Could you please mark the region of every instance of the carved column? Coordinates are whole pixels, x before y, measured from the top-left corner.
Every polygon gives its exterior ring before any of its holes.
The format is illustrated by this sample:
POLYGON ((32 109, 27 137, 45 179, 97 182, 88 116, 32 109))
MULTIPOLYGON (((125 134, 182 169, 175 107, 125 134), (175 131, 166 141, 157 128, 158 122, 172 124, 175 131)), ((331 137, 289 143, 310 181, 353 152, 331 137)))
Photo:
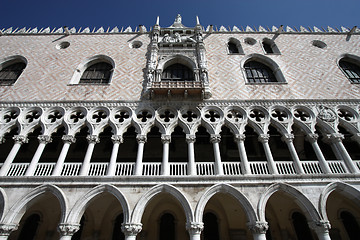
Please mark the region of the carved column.
POLYGON ((241 164, 242 173, 246 175, 249 174, 251 174, 251 169, 248 160, 244 143, 245 139, 245 134, 236 134, 234 137, 234 141, 237 143, 241 164))
POLYGON ((123 144, 123 137, 120 135, 113 135, 111 138, 111 139, 113 143, 113 147, 111 155, 108 169, 107 174, 107 176, 115 176, 116 166, 117 159, 119 148, 119 146, 122 142, 123 144))
POLYGON ((71 240, 72 236, 80 229, 80 224, 74 224, 60 223, 58 226, 58 230, 60 234, 60 240, 71 240))
POLYGON ((42 154, 47 143, 49 143, 52 141, 51 136, 47 135, 40 135, 39 137, 38 135, 39 144, 37 149, 33 157, 27 170, 25 174, 25 176, 33 176, 36 170, 36 168, 42 154))
POLYGON ((220 151, 219 147, 219 143, 221 140, 221 136, 218 134, 211 134, 210 138, 210 142, 214 145, 213 146, 215 161, 215 174, 218 175, 223 175, 223 169, 221 159, 220 151))
POLYGON ((188 167, 187 165, 188 171, 188 175, 195 175, 197 174, 196 169, 195 157, 194 148, 194 142, 196 141, 196 137, 195 135, 187 134, 186 137, 186 141, 188 145, 188 167))
POLYGON ((140 223, 123 223, 121 228, 125 236, 125 240, 136 240, 136 237, 139 232, 141 232, 142 228, 142 224, 140 223))
POLYGON ((330 223, 327 221, 322 220, 315 222, 311 222, 309 223, 309 227, 314 230, 317 235, 318 239, 321 240, 331 240, 329 233, 329 230, 331 227, 330 223))
POLYGON ((277 168, 271 152, 270 147, 268 142, 270 137, 269 134, 260 134, 258 138, 258 139, 263 145, 265 153, 269 168, 271 174, 278 174, 277 168))
POLYGON ((0 171, 0 176, 6 176, 9 170, 11 165, 17 154, 22 144, 28 142, 28 140, 27 136, 19 135, 15 135, 13 138, 15 142, 12 148, 3 165, 0 171))
POLYGON ((65 160, 71 143, 75 143, 76 142, 76 138, 74 136, 70 135, 65 135, 61 137, 64 143, 61 152, 58 159, 52 174, 52 176, 60 176, 62 171, 65 160))
POLYGON ((9 235, 14 231, 18 229, 18 224, 0 224, 0 240, 4 240, 8 239, 9 235))
POLYGON ((169 157, 169 144, 171 141, 171 136, 169 135, 164 135, 164 133, 161 137, 161 140, 163 144, 163 151, 162 162, 161 171, 161 175, 170 175, 169 157))
POLYGON ((342 141, 344 138, 343 134, 339 133, 332 133, 327 136, 330 143, 330 144, 334 145, 334 147, 338 149, 340 156, 343 160, 344 160, 345 164, 351 173, 356 173, 360 172, 356 165, 354 163, 343 144, 342 141))
POLYGON ((90 162, 95 145, 95 144, 100 142, 100 138, 96 135, 89 135, 88 137, 87 135, 88 145, 88 146, 85 157, 82 164, 79 175, 82 176, 87 176, 90 168, 90 162))
POLYGON ((247 224, 249 228, 253 235, 253 239, 256 240, 266 240, 266 232, 268 229, 268 223, 266 222, 262 222, 258 221, 254 223, 251 223, 247 224))
POLYGON ((186 224, 186 228, 189 233, 190 239, 191 240, 200 240, 201 234, 202 230, 203 232, 204 224, 201 222, 191 222, 190 224, 188 223, 186 224))
POLYGON ((134 175, 138 175, 136 176, 142 175, 142 162, 143 158, 144 144, 146 143, 147 139, 146 135, 137 135, 136 139, 137 139, 138 144, 138 148, 136 161, 135 166, 134 175))
POLYGON ((293 161, 295 169, 298 174, 303 174, 305 173, 303 169, 302 165, 295 148, 294 143, 293 145, 294 135, 292 134, 285 134, 282 138, 282 139, 287 145, 293 161))
POLYGON ((317 142, 318 136, 318 134, 309 134, 308 133, 307 138, 311 144, 314 150, 319 162, 321 168, 324 174, 325 172, 326 174, 331 173, 331 171, 325 158, 322 153, 320 148, 317 142))

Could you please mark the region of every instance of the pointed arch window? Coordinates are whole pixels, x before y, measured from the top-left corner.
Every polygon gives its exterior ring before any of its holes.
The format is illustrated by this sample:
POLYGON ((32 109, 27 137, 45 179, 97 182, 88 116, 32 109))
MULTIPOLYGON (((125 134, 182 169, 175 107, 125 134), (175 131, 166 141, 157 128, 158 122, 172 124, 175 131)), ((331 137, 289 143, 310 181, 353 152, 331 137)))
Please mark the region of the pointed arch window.
POLYGON ((357 64, 351 62, 346 59, 342 59, 339 61, 339 65, 342 70, 347 78, 353 83, 360 83, 360 66, 357 64))
POLYGON ((244 54, 242 47, 239 40, 232 38, 231 37, 227 44, 228 53, 231 54, 244 54))
POLYGON ((250 83, 263 83, 278 82, 273 72, 269 67, 262 63, 255 61, 250 61, 246 63, 245 63, 244 67, 246 75, 247 81, 250 83))
POLYGON ((266 38, 264 40, 263 38, 262 45, 263 49, 266 55, 267 54, 280 54, 280 52, 277 46, 273 40, 266 38))
POLYGON ((106 62, 99 62, 89 66, 83 73, 80 79, 79 83, 82 84, 108 84, 110 81, 111 74, 113 69, 112 65, 106 62))
POLYGON ((14 84, 19 77, 25 68, 26 66, 27 65, 23 62, 16 62, 5 67, 0 70, 0 85, 10 85, 14 84))
POLYGON ((172 65, 171 65, 164 70, 162 74, 161 80, 164 81, 193 81, 194 79, 194 74, 192 70, 186 66, 182 64, 177 63, 172 65))

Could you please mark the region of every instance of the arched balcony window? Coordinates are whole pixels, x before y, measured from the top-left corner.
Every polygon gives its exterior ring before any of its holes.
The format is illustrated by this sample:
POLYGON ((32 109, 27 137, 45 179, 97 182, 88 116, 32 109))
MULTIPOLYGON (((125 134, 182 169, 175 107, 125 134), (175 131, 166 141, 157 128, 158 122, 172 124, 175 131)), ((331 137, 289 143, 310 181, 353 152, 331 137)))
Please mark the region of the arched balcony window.
POLYGON ((347 78, 353 83, 360 83, 360 66, 351 62, 346 59, 342 59, 339 61, 339 65, 342 70, 347 78))
POLYGON ((27 65, 23 62, 16 62, 5 67, 0 70, 0 85, 10 85, 14 84, 25 68, 26 66, 27 65))
POLYGON ((261 83, 278 82, 272 70, 267 66, 259 62, 255 61, 250 61, 246 63, 245 63, 244 67, 246 75, 247 81, 250 83, 261 83))
POLYGON ((82 84, 108 84, 110 81, 111 74, 113 69, 112 65, 106 62, 99 62, 89 66, 83 73, 80 79, 79 83, 82 84))
POLYGON ((176 63, 176 64, 171 65, 164 70, 162 74, 161 80, 164 81, 193 81, 194 79, 194 74, 192 70, 186 66, 181 64, 176 63))

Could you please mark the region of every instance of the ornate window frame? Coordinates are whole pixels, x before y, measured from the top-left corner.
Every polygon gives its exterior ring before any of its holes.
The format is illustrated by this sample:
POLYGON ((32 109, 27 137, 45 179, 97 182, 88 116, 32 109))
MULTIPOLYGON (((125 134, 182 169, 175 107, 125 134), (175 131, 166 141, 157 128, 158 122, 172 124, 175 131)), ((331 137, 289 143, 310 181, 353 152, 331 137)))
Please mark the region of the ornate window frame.
MULTIPOLYGON (((115 63, 113 59, 105 55, 98 55, 88 58, 78 65, 78 67, 76 68, 74 73, 69 83, 69 85, 78 85, 83 74, 87 68, 94 64, 102 62, 105 62, 111 65, 112 65, 111 75, 110 76, 109 81, 108 83, 98 84, 99 85, 107 85, 111 83, 113 75, 113 71, 115 68, 115 63)), ((83 84, 86 85, 88 84, 83 84)))
POLYGON ((244 55, 244 51, 242 47, 241 43, 238 39, 231 37, 230 37, 227 42, 226 45, 227 54, 230 55, 244 55), (237 53, 231 53, 229 49, 229 43, 234 44, 236 47, 238 51, 237 53))
MULTIPOLYGON (((25 64, 25 66, 22 70, 23 73, 28 64, 28 62, 26 58, 20 55, 15 55, 13 56, 7 57, 0 60, 0 71, 5 68, 14 64, 19 63, 21 62, 25 64)), ((11 86, 15 84, 22 74, 22 73, 13 81, 14 82, 4 84, 3 82, 0 82, 0 85, 7 86, 11 86)))
POLYGON ((287 84, 287 82, 281 70, 279 65, 274 61, 268 57, 258 54, 250 54, 241 60, 240 66, 246 83, 247 84, 255 85, 260 84, 287 84), (263 64, 271 69, 277 81, 275 82, 256 83, 250 82, 248 81, 245 69, 245 64, 250 61, 255 61, 263 64))
POLYGON ((355 55, 349 54, 345 53, 347 54, 343 54, 337 58, 337 64, 339 68, 345 76, 349 81, 352 84, 360 84, 360 80, 359 82, 355 82, 350 79, 348 75, 340 65, 340 61, 343 60, 347 62, 351 63, 355 65, 360 69, 360 57, 355 55))
POLYGON ((261 43, 261 46, 265 54, 270 55, 281 55, 281 53, 279 49, 274 41, 268 38, 264 38, 261 43), (268 52, 265 48, 264 44, 270 45, 268 46, 271 48, 272 52, 268 52))

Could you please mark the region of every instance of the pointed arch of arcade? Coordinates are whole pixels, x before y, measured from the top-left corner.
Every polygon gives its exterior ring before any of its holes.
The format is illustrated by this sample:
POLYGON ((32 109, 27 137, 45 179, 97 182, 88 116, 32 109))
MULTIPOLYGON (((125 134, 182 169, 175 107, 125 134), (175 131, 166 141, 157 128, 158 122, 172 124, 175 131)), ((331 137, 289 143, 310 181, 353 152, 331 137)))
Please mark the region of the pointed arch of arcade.
POLYGON ((157 195, 161 193, 168 193, 179 201, 185 213, 187 223, 189 223, 193 222, 194 216, 193 211, 188 200, 187 199, 178 189, 173 186, 166 184, 162 184, 153 187, 140 198, 135 207, 132 214, 132 222, 135 223, 140 223, 144 212, 146 207, 151 200, 157 195))
POLYGON ((112 185, 105 184, 107 185, 100 185, 92 189, 79 199, 71 210, 67 219, 68 224, 69 223, 80 223, 81 218, 83 215, 86 209, 94 198, 103 193, 109 193, 113 195, 119 202, 122 208, 124 216, 124 220, 123 222, 127 223, 129 220, 129 215, 130 217, 129 210, 129 206, 128 202, 125 197, 120 191, 119 189, 112 185))
POLYGON ((17 202, 13 205, 6 215, 3 220, 4 223, 13 223, 18 224, 20 221, 24 213, 25 213, 26 207, 30 202, 41 195, 46 193, 50 193, 54 195, 58 200, 60 205, 60 209, 61 213, 60 222, 64 221, 67 215, 68 211, 68 203, 64 193, 60 188, 54 185, 48 184, 44 185, 42 185, 34 189, 23 197, 17 202))
POLYGON ((353 187, 348 184, 341 182, 334 182, 327 185, 322 192, 320 196, 319 205, 320 212, 324 220, 328 220, 326 209, 326 206, 328 198, 331 193, 336 190, 349 197, 359 205, 360 205, 360 191, 357 189, 353 187))
POLYGON ((295 188, 287 184, 281 183, 278 183, 271 185, 262 195, 259 201, 257 210, 260 221, 266 221, 265 214, 266 205, 270 197, 275 193, 279 191, 281 191, 293 197, 299 205, 299 206, 304 212, 304 213, 307 217, 308 221, 317 221, 321 220, 320 214, 319 213, 315 207, 311 202, 305 195, 295 188))
POLYGON ((7 200, 7 196, 5 191, 1 188, 0 189, 0 219, 3 219, 3 216, 8 204, 7 200))
POLYGON ((195 214, 195 220, 198 222, 202 222, 204 209, 209 200, 216 194, 219 193, 224 193, 229 194, 235 198, 244 209, 243 209, 246 215, 249 222, 252 223, 256 222, 257 220, 256 212, 255 211, 249 200, 239 191, 232 186, 227 184, 216 184, 208 189, 200 198, 196 207, 195 214))

